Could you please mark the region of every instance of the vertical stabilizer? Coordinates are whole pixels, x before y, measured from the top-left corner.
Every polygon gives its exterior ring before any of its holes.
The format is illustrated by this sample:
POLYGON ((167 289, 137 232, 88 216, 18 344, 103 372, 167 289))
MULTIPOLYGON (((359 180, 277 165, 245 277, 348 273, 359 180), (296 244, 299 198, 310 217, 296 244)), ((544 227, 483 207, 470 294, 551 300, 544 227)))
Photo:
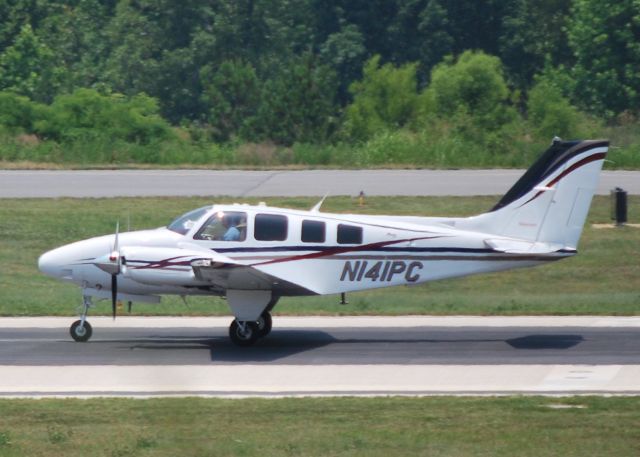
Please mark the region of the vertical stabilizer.
POLYGON ((587 140, 585 141, 554 141, 553 145, 540 157, 489 212, 469 220, 469 228, 500 236, 557 245, 570 249, 576 248, 597 186, 601 169, 608 150, 608 140, 587 140))

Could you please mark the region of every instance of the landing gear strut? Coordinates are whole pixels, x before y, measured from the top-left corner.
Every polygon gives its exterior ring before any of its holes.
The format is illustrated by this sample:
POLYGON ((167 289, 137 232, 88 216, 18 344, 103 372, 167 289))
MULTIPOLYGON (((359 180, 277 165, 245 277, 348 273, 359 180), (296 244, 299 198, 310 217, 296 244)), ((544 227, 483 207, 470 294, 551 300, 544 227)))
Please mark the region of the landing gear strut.
POLYGON ((92 328, 88 321, 86 321, 86 318, 88 310, 92 305, 91 297, 84 295, 83 298, 83 310, 79 320, 75 321, 70 328, 70 334, 73 339, 77 342, 86 342, 91 338, 92 334, 92 328))
POLYGON ((264 311, 256 322, 250 321, 240 321, 234 319, 229 328, 229 336, 233 343, 240 346, 252 346, 258 339, 266 337, 271 331, 272 327, 272 318, 270 312, 264 311))

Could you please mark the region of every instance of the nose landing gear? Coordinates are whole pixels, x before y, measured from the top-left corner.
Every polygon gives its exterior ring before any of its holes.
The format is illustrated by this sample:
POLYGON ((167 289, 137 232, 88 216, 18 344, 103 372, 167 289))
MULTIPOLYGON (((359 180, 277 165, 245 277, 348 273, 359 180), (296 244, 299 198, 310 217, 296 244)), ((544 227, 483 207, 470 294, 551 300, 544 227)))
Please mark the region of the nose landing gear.
POLYGON ((86 320, 83 324, 81 320, 77 320, 71 325, 70 330, 70 334, 73 339, 77 342, 85 342, 89 340, 92 335, 92 327, 86 320))
POLYGON ((77 342, 86 342, 91 338, 92 334, 92 328, 88 321, 86 321, 86 318, 88 310, 92 305, 91 297, 84 295, 83 298, 83 310, 81 314, 80 319, 76 321, 71 325, 70 330, 70 334, 73 339, 77 342))

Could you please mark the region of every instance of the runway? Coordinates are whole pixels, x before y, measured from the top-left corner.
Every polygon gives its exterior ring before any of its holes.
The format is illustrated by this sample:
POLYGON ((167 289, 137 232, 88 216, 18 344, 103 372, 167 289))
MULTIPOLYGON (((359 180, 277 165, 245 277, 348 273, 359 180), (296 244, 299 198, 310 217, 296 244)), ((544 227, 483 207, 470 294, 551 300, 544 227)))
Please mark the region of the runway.
POLYGON ((486 394, 530 393, 541 394, 612 393, 640 394, 640 318, 586 317, 369 317, 303 318, 275 316, 273 333, 252 348, 237 348, 227 340, 228 318, 124 318, 114 322, 107 318, 93 318, 94 337, 87 343, 74 343, 66 332, 72 318, 0 318, 0 396, 146 396, 169 395, 239 396, 486 394))
MULTIPOLYGON (((501 169, 497 170, 271 170, 257 171, 235 170, 47 170, 0 170, 0 198, 120 197, 171 196, 205 196, 254 197, 288 196, 358 195, 361 190, 367 195, 396 196, 446 196, 503 195, 519 178, 525 170, 501 169)), ((603 171, 597 191, 601 195, 607 195, 614 187, 622 187, 631 195, 640 195, 640 171, 603 171)))

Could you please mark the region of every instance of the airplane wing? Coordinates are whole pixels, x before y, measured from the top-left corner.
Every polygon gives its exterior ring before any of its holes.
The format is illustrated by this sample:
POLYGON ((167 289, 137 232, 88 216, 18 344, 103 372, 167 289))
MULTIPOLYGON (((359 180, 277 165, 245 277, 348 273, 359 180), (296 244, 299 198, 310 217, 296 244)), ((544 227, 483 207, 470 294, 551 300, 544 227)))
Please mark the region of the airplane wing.
POLYGON ((279 295, 309 295, 313 292, 281 277, 266 273, 252 266, 241 263, 217 252, 187 244, 177 248, 155 247, 128 247, 122 249, 123 261, 122 276, 143 284, 188 287, 200 287, 223 293, 228 289, 243 290, 269 290, 279 295))

